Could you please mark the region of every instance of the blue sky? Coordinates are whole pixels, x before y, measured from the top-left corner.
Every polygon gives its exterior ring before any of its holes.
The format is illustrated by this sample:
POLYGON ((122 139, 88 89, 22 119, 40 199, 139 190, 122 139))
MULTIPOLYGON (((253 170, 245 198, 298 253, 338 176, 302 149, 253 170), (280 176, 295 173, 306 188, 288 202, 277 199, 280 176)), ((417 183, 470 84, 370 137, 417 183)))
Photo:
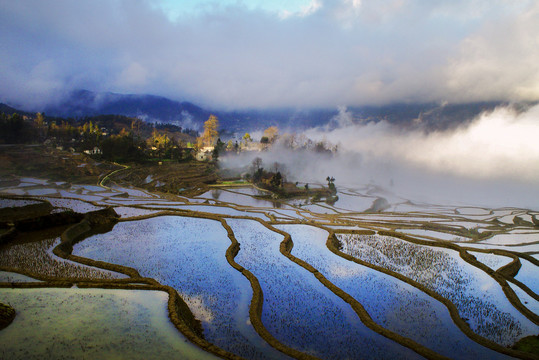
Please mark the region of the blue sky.
POLYGON ((531 0, 314 0, 273 1, 251 0, 236 1, 106 0, 0 0, 0 101, 16 105, 39 104, 52 101, 73 89, 127 93, 149 93, 220 108, 331 107, 342 105, 373 105, 400 102, 460 102, 498 100, 517 101, 539 99, 539 1, 531 0))
POLYGON ((154 0, 154 6, 161 9, 166 13, 170 20, 175 21, 181 17, 192 16, 209 9, 213 7, 242 6, 254 10, 261 10, 273 13, 280 14, 287 12, 290 13, 296 13, 301 12, 304 8, 308 7, 311 2, 310 0, 275 0, 271 1, 265 0, 222 0, 218 1, 214 0, 154 0))

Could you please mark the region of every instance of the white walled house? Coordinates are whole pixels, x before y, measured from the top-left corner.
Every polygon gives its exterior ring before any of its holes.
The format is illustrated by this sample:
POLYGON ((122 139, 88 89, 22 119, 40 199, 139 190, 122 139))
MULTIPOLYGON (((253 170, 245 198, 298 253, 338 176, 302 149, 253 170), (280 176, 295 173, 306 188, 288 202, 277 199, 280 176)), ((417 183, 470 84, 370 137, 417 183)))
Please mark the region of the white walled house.
POLYGON ((212 160, 212 156, 214 148, 214 146, 208 146, 200 149, 196 155, 196 160, 201 161, 212 160))

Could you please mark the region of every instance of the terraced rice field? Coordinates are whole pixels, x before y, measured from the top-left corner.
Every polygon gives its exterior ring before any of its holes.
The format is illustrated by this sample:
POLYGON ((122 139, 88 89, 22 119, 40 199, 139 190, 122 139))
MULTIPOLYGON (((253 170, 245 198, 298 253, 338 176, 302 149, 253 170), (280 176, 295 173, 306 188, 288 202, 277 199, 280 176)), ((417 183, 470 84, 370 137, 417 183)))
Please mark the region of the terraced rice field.
MULTIPOLYGON (((48 200, 54 208, 85 212, 112 206, 121 217, 111 231, 85 236, 73 246, 72 256, 58 257, 52 250, 61 242, 59 234, 19 240, 0 245, 0 302, 11 304, 19 312, 13 324, 0 332, 0 343, 16 358, 61 357, 66 351, 66 337, 41 331, 46 319, 66 320, 75 309, 79 318, 88 318, 81 333, 74 329, 69 341, 76 342, 80 356, 112 357, 124 348, 117 341, 128 334, 133 357, 184 358, 220 357, 254 359, 308 358, 335 359, 353 358, 370 359, 474 359, 537 358, 537 354, 521 353, 509 348, 523 337, 539 335, 539 242, 539 229, 533 224, 534 210, 510 208, 488 209, 480 207, 419 204, 395 196, 387 198, 388 209, 378 213, 365 213, 383 195, 374 188, 345 189, 335 205, 299 200, 273 202, 256 198, 261 192, 251 188, 215 189, 194 198, 149 193, 145 190, 56 183, 42 179, 24 178, 20 185, 0 189, 0 208, 27 206, 36 198, 48 200), (29 351, 23 334, 31 333, 39 345, 29 351), (187 310, 172 300, 176 293, 187 305, 187 310), (109 340, 97 334, 112 334, 109 340), (147 349, 160 347, 154 354, 147 349)), ((61 329, 62 321, 51 325, 61 329)))

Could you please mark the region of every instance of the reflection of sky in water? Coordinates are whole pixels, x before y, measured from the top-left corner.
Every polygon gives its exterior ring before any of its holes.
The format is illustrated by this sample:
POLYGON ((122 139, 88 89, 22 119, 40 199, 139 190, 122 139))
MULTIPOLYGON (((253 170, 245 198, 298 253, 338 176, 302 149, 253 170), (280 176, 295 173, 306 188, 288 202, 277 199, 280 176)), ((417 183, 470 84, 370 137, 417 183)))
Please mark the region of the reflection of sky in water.
POLYGON ((311 353, 322 358, 354 358, 357 354, 358 349, 362 349, 361 356, 366 359, 377 359, 383 356, 387 358, 419 358, 419 356, 408 349, 381 336, 363 325, 350 306, 324 286, 309 272, 283 256, 279 251, 280 242, 284 239, 282 235, 271 231, 256 222, 247 220, 227 220, 242 247, 235 260, 250 271, 259 279, 264 295, 264 303, 262 319, 269 331, 280 341, 299 350, 311 353))
POLYGON ((505 346, 512 344, 522 336, 532 335, 538 328, 511 305, 498 283, 486 273, 464 261, 456 251, 443 248, 437 248, 414 244, 396 238, 371 236, 356 236, 338 235, 341 240, 348 245, 343 247, 343 251, 368 262, 388 268, 420 283, 450 300, 455 304, 461 317, 467 318, 472 330, 489 339, 505 346))
POLYGON ((197 319, 203 322, 209 323, 213 321, 215 316, 212 312, 210 308, 205 305, 204 301, 204 297, 201 295, 189 295, 181 293, 179 294, 184 300, 187 304, 197 319))
POLYGON ((25 195, 26 193, 27 192, 23 189, 19 188, 9 188, 5 189, 5 188, 0 190, 1 193, 12 195, 25 195))
POLYGON ((469 238, 465 238, 461 236, 442 232, 438 232, 430 230, 418 229, 396 229, 395 231, 401 232, 407 234, 417 235, 431 237, 437 239, 446 240, 450 240, 463 241, 470 240, 469 238))
POLYGON ((35 204, 39 204, 41 202, 30 200, 9 199, 4 198, 0 198, 0 208, 19 207, 35 204))
POLYGON ((39 189, 31 189, 27 190, 27 194, 33 196, 46 195, 50 195, 58 193, 56 189, 48 188, 41 188, 39 189))
POLYGON ((339 198, 334 205, 335 208, 344 209, 352 211, 364 211, 371 207, 373 202, 376 200, 376 197, 370 196, 365 196, 349 195, 342 193, 338 192, 337 195, 339 198))
POLYGON ((477 252, 473 251, 469 251, 470 254, 476 257, 477 260, 494 270, 496 270, 503 266, 508 264, 514 260, 510 257, 486 253, 477 252))
POLYGON ((364 275, 364 270, 359 267, 354 267, 342 265, 342 264, 333 263, 328 266, 327 271, 333 276, 341 278, 349 278, 360 275, 364 275))
POLYGON ((226 232, 219 221, 196 218, 188 218, 176 216, 164 216, 145 220, 119 223, 110 232, 93 236, 75 245, 73 254, 136 268, 144 276, 155 278, 162 284, 174 287, 190 301, 203 324, 206 339, 227 350, 252 358, 261 358, 261 352, 272 352, 265 343, 261 345, 260 339, 251 326, 245 325, 248 317, 248 308, 252 290, 247 279, 228 264, 225 255, 226 251, 231 244, 226 232))
POLYGON ((522 265, 518 273, 515 277, 515 279, 520 281, 529 287, 533 291, 537 294, 539 294, 539 270, 537 266, 530 262, 521 258, 520 260, 522 265))
POLYGON ((3 302, 12 303, 18 314, 12 324, 0 332, 0 359, 23 359, 64 358, 68 353, 71 358, 119 358, 140 359, 157 358, 212 359, 216 357, 191 344, 174 326, 169 320, 167 306, 168 296, 165 292, 98 289, 68 289, 46 288, 42 289, 0 289, 0 296, 3 302))
POLYGON ((121 206, 119 206, 114 208, 117 214, 122 218, 136 217, 137 216, 149 215, 157 213, 162 210, 148 210, 136 208, 127 207, 121 206))
POLYGON ((91 185, 74 185, 73 184, 72 189, 75 189, 75 191, 78 189, 82 189, 86 190, 90 192, 102 192, 107 190, 108 189, 99 186, 91 185))
POLYGON ((526 292, 516 285, 510 282, 507 282, 510 286, 515 292, 524 306, 534 313, 537 314, 539 313, 539 302, 529 295, 526 292))
POLYGON ((245 195, 240 193, 237 193, 236 189, 224 190, 226 189, 213 189, 197 197, 207 199, 211 199, 216 200, 220 202, 227 202, 232 203, 238 205, 256 207, 274 208, 274 203, 270 201, 256 198, 249 195, 245 195))
POLYGON ((489 249, 496 249, 512 251, 519 252, 539 252, 539 244, 533 244, 521 246, 516 246, 496 245, 492 245, 481 243, 465 243, 460 245, 472 248, 489 249))
POLYGON ((37 184, 42 185, 44 185, 48 183, 48 180, 35 178, 29 177, 21 177, 20 180, 21 182, 28 183, 32 183, 33 185, 37 184))
POLYGON ((482 242, 482 243, 486 244, 505 245, 511 245, 531 243, 535 242, 539 242, 539 231, 534 233, 512 233, 495 235, 492 237, 482 242))
POLYGON ((81 200, 72 199, 58 198, 48 197, 44 199, 51 203, 52 206, 70 209, 76 212, 83 213, 98 210, 103 208, 97 207, 81 200))
POLYGON ((37 280, 33 278, 20 274, 12 272, 0 271, 0 282, 38 282, 41 280, 37 280))
POLYGON ((504 356, 481 346, 467 338, 453 323, 445 306, 413 287, 392 277, 346 260, 330 252, 325 246, 327 232, 313 227, 302 225, 283 225, 278 227, 289 233, 295 245, 291 253, 312 265, 336 285, 351 295, 362 304, 374 320, 381 325, 400 334, 408 337, 446 356, 467 359, 473 359, 479 356, 485 356, 491 358, 504 358, 504 356), (335 274, 331 271, 336 268, 357 268, 362 269, 353 276, 344 276, 340 273, 335 274))

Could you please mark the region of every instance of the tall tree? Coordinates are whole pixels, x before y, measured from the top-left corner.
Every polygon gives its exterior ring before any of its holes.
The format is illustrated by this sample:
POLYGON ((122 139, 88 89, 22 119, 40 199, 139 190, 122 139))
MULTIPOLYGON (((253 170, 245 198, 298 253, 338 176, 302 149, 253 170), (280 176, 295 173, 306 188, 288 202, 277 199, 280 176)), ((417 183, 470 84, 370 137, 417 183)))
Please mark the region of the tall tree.
POLYGON ((36 112, 36 116, 34 120, 34 124, 39 127, 43 127, 44 125, 44 115, 43 117, 42 113, 38 112, 37 114, 36 112))
POLYGON ((47 128, 45 125, 45 121, 44 117, 42 113, 38 112, 34 120, 34 125, 36 129, 39 141, 43 141, 47 136, 47 128))
POLYGON ((201 142, 203 146, 212 146, 216 143, 218 136, 218 130, 219 124, 218 119, 215 115, 210 115, 209 119, 204 123, 204 131, 201 137, 201 142))

